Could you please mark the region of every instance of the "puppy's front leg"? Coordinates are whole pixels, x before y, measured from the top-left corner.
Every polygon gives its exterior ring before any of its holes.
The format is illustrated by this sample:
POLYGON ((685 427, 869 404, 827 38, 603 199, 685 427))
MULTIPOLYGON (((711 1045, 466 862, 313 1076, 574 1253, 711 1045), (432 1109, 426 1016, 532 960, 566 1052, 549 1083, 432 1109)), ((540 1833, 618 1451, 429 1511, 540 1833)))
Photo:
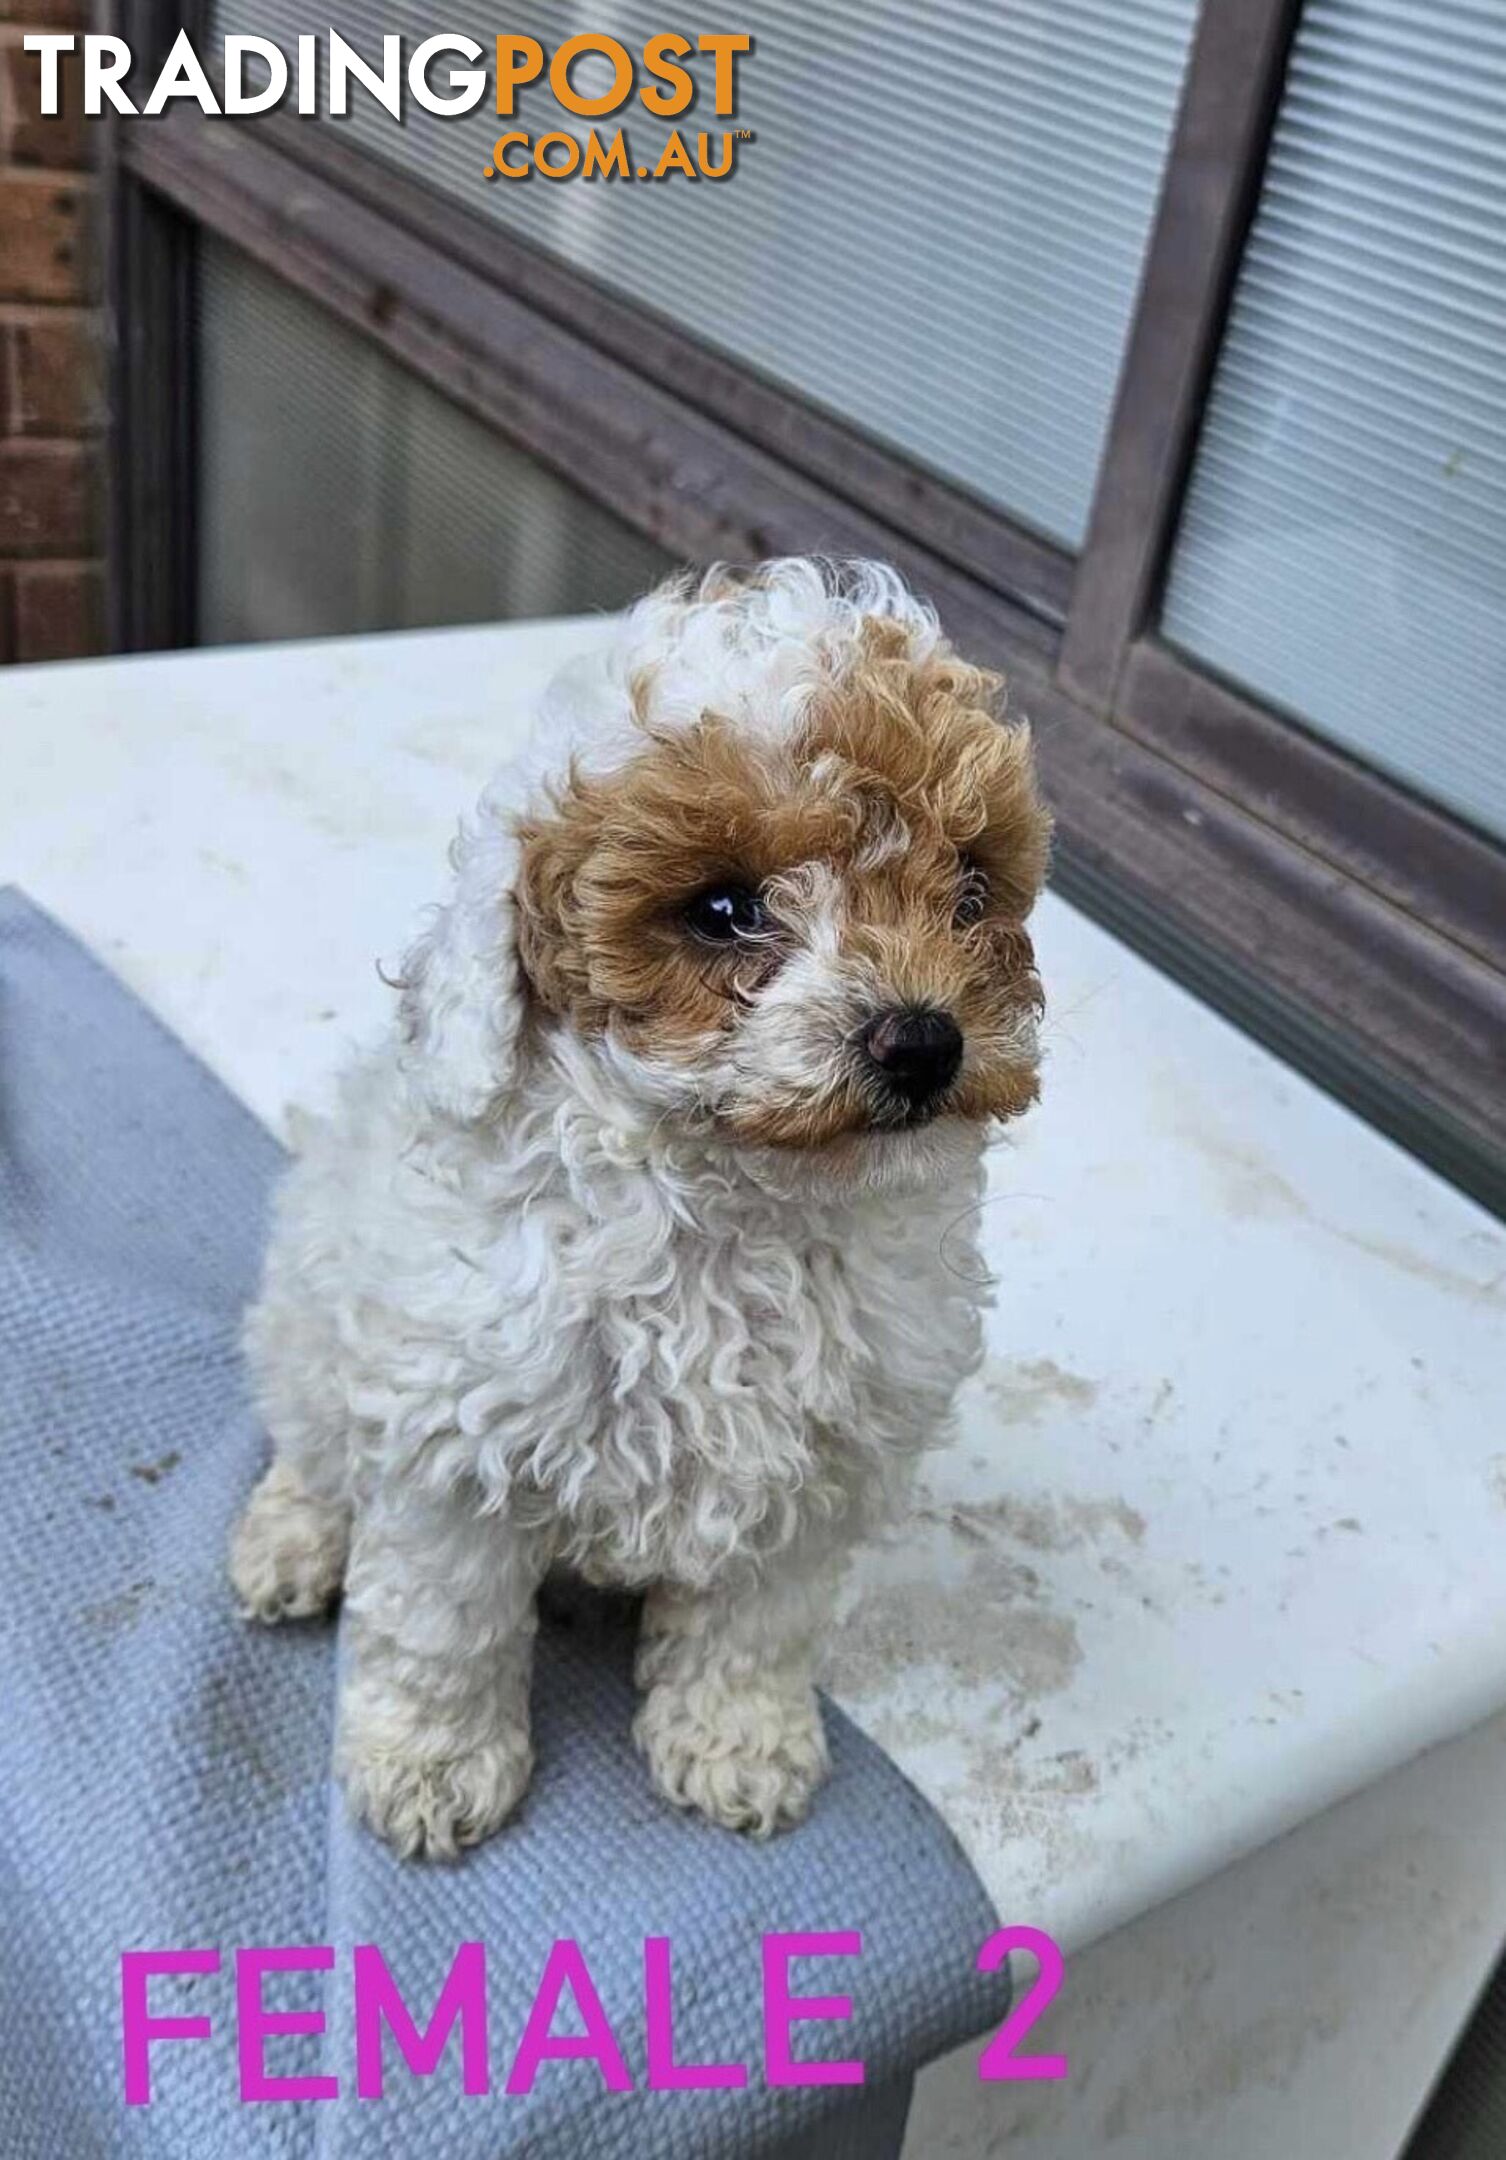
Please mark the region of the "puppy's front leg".
POLYGON ((500 1826, 527 1788, 533 1761, 529 1732, 529 1694, 535 1626, 534 1597, 546 1561, 540 1543, 493 1516, 482 1515, 468 1492, 433 1498, 380 1491, 358 1519, 347 1579, 345 1614, 353 1629, 352 1657, 341 1695, 337 1764, 354 1810, 402 1855, 450 1859, 500 1826))
POLYGON ((644 1694, 633 1732, 657 1788, 677 1806, 694 1807, 716 1823, 763 1838, 802 1819, 830 1764, 812 1675, 820 1636, 829 1621, 838 1571, 833 1563, 813 1568, 785 1555, 752 1580, 699 1594, 663 1586, 651 1592, 645 1604, 635 1675, 644 1694))

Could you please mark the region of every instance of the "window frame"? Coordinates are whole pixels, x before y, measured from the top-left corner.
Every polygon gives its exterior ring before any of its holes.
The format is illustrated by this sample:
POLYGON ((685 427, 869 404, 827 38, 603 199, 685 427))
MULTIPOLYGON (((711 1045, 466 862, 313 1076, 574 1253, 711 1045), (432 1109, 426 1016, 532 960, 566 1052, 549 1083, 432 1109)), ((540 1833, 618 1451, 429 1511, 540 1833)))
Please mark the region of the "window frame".
MULTIPOLYGON (((281 114, 241 128, 181 107, 149 125, 114 125, 107 148, 112 336, 112 621, 115 646, 132 651, 194 642, 193 256, 200 229, 235 245, 671 552, 695 560, 818 550, 886 555, 932 598, 956 641, 1009 676, 1013 704, 1035 722, 1044 779, 1058 819, 1056 887, 1450 1177, 1506 1213, 1506 849, 1163 644, 1154 629, 1203 409, 1271 139, 1301 0, 1202 0, 1082 549, 1075 557, 977 499, 343 140, 281 114)), ((164 51, 184 18, 157 0, 127 0, 136 53, 164 51)))

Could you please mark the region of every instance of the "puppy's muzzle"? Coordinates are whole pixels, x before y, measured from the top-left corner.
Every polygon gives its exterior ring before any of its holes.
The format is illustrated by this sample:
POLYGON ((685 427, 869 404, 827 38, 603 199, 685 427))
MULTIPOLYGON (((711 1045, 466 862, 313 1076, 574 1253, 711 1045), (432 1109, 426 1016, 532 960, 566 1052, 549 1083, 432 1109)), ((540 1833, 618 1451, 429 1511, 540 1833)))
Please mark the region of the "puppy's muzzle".
POLYGON ((955 1080, 962 1061, 963 1035, 952 1015, 936 1008, 908 1008, 890 1010, 869 1023, 859 1039, 866 1064, 896 1107, 915 1117, 930 1110, 955 1080))

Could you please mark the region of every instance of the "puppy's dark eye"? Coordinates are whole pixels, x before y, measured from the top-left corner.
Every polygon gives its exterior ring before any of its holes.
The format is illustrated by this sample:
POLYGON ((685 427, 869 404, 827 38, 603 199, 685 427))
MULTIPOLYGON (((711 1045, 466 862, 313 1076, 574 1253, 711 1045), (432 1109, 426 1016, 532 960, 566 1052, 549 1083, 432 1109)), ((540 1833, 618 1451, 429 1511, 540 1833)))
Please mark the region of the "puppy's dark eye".
POLYGON ((954 922, 961 928, 979 921, 985 911, 989 896, 989 885, 986 875, 971 856, 963 856, 961 860, 958 891, 954 912, 954 922))
POLYGON ((686 923, 698 937, 710 943, 729 944, 739 939, 756 937, 766 932, 771 924, 768 913, 759 897, 747 888, 730 884, 707 888, 690 902, 684 912, 686 923))

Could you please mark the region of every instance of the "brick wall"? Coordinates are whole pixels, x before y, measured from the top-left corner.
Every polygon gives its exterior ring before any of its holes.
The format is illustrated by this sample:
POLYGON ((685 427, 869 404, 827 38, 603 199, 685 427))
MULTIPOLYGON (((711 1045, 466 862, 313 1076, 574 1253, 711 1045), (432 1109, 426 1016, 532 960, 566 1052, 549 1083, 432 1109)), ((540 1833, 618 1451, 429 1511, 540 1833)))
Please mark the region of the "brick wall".
POLYGON ((90 170, 99 122, 83 121, 67 60, 63 61, 63 113, 47 121, 39 116, 39 58, 21 48, 27 30, 88 28, 90 0, 0 0, 0 660, 44 660, 98 652, 103 644, 102 512, 102 327, 98 304, 97 187, 90 170))

